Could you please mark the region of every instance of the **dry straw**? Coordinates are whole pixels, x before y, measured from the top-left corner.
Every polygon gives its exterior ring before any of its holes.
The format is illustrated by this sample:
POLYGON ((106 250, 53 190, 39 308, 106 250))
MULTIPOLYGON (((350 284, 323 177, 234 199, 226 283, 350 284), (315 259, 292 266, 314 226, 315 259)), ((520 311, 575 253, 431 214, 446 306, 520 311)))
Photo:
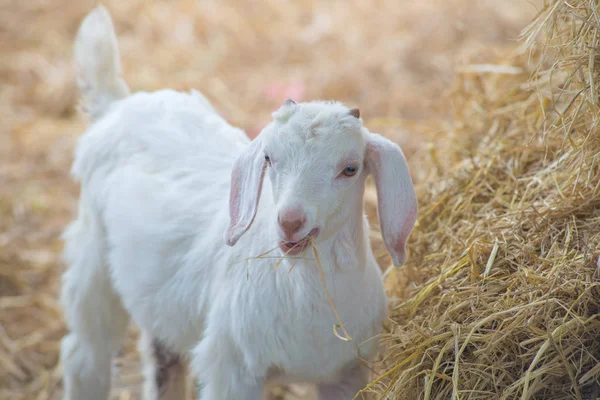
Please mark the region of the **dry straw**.
POLYGON ((598 132, 600 79, 597 55, 600 50, 600 11, 596 0, 550 1, 521 35, 524 51, 503 60, 497 68, 467 68, 456 83, 453 99, 455 122, 451 131, 435 140, 436 145, 421 154, 421 161, 437 167, 418 189, 420 216, 410 242, 412 253, 408 268, 422 279, 410 299, 401 301, 393 307, 384 340, 387 350, 381 363, 382 374, 365 389, 384 399, 594 399, 600 396, 600 299, 598 263, 600 239, 600 136, 598 132))

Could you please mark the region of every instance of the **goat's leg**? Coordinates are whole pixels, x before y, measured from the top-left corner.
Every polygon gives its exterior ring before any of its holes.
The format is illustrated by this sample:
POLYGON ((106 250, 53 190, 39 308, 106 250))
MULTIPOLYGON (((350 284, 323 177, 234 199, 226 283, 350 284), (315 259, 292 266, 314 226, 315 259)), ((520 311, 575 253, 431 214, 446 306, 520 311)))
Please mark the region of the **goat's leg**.
POLYGON ((65 256, 71 267, 63 276, 61 292, 61 301, 70 332, 62 339, 60 357, 64 372, 64 399, 69 400, 106 400, 110 391, 112 358, 120 350, 128 324, 129 318, 111 284, 108 266, 104 260, 105 248, 98 226, 90 219, 76 221, 66 233, 65 256))
POLYGON ((321 400, 352 400, 369 382, 369 370, 359 362, 356 362, 344 369, 340 375, 337 381, 325 383, 317 385, 318 399, 321 400))
POLYGON ((144 369, 144 400, 185 400, 187 391, 187 364, 181 355, 170 350, 163 344, 159 341, 151 338, 148 334, 144 332, 140 341, 140 348, 144 369))
POLYGON ((193 352, 192 366, 194 374, 199 378, 200 389, 197 400, 262 400, 264 385, 264 378, 259 377, 245 368, 242 356, 235 350, 235 345, 222 336, 215 340, 208 338, 203 339, 193 352))

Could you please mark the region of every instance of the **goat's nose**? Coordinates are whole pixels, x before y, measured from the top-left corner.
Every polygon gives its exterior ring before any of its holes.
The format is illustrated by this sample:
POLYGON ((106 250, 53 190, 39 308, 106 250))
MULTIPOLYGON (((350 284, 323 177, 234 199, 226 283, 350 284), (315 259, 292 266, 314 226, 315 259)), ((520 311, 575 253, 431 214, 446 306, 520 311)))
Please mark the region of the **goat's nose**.
POLYGON ((306 221, 306 215, 302 210, 298 209, 288 209, 279 213, 278 220, 279 224, 286 235, 286 239, 290 240, 294 234, 301 230, 304 225, 306 221))

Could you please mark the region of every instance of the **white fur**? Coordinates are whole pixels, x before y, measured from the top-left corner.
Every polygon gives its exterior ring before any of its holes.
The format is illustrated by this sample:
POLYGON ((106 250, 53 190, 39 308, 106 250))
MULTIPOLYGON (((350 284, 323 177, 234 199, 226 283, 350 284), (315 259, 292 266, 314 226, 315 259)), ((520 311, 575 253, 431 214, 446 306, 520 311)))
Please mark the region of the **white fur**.
MULTIPOLYGON (((198 92, 182 93, 169 90, 114 97, 113 86, 101 82, 117 82, 119 69, 116 42, 96 54, 84 51, 99 37, 114 36, 107 11, 99 7, 85 21, 103 18, 104 24, 83 24, 76 45, 86 57, 77 61, 83 66, 110 65, 107 74, 83 74, 97 90, 91 96, 97 118, 78 142, 72 173, 82 183, 78 217, 65 234, 65 257, 71 268, 64 275, 62 298, 70 332, 63 341, 61 359, 64 365, 66 399, 106 400, 109 388, 110 360, 120 347, 129 316, 149 335, 175 351, 190 356, 192 369, 203 386, 200 399, 259 399, 265 380, 318 383, 322 399, 348 399, 367 383, 368 375, 357 363, 360 358, 371 358, 377 349, 376 336, 388 309, 380 271, 369 245, 367 221, 361 205, 367 172, 365 152, 374 136, 340 103, 313 102, 286 106, 257 139, 274 163, 268 167, 254 221, 233 247, 225 245, 224 234, 228 229, 231 171, 235 162, 249 147, 250 141, 244 132, 228 124, 198 92), (244 260, 275 248, 280 238, 276 222, 278 210, 293 204, 302 206, 307 214, 306 233, 316 226, 322 230, 316 242, 329 291, 352 340, 346 343, 333 335, 333 326, 337 321, 327 299, 310 247, 298 260, 285 260, 274 270, 275 258, 244 260), (339 177, 338 161, 350 152, 358 154, 360 170, 353 178, 339 177)), ((281 255, 279 248, 269 255, 281 255)))

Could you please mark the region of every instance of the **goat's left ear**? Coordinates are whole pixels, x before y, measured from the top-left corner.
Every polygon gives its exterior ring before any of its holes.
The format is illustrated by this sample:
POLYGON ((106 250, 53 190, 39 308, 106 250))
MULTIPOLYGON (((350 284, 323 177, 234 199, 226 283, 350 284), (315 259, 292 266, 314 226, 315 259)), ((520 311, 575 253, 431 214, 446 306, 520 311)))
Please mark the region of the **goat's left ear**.
POLYGON ((378 200, 378 214, 383 238, 386 246, 396 267, 400 267, 406 262, 406 242, 413 228, 416 221, 418 205, 414 188, 405 158, 399 146, 391 141, 377 134, 369 133, 366 145, 366 155, 365 159, 367 170, 374 176, 378 200))
POLYGON ((229 204, 230 223, 226 233, 226 243, 230 246, 234 246, 242 235, 249 229, 255 217, 260 197, 266 166, 265 154, 263 152, 263 148, 262 139, 260 135, 252 141, 238 158, 234 164, 231 175, 231 182, 229 204))

